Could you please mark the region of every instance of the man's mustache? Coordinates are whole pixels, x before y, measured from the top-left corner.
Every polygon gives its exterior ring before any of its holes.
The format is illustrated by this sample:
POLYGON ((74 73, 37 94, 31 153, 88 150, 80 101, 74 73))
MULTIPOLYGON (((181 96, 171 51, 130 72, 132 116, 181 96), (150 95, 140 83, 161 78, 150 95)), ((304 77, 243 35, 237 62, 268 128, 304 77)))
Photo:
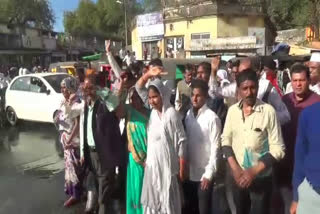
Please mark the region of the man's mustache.
POLYGON ((249 96, 244 99, 254 99, 256 97, 254 96, 249 96))

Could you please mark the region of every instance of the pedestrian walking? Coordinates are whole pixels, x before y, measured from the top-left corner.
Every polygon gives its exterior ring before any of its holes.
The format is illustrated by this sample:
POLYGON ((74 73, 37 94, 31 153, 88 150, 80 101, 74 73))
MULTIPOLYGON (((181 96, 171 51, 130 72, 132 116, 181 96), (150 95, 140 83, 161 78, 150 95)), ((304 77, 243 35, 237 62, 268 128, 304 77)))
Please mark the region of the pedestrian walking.
POLYGON ((128 68, 135 60, 134 56, 129 52, 131 51, 127 51, 127 52, 123 60, 124 63, 125 61, 128 68))

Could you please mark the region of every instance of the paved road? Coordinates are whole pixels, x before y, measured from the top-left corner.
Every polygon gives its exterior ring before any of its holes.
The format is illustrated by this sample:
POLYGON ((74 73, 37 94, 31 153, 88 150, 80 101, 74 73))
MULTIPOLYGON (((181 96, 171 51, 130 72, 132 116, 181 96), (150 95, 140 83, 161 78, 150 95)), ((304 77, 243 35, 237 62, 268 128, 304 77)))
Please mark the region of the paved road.
POLYGON ((24 122, 14 129, 13 127, 0 130, 0 214, 81 214, 84 208, 84 203, 78 205, 70 209, 63 208, 63 204, 66 199, 63 189, 64 176, 63 167, 63 160, 58 156, 55 145, 56 132, 54 126, 49 124, 41 124, 24 122))

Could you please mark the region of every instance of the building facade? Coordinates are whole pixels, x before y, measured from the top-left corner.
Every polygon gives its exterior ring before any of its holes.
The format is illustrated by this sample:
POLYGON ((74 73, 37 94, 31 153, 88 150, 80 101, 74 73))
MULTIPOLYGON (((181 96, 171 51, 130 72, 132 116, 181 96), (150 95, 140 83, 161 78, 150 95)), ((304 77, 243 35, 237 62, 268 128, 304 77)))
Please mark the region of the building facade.
POLYGON ((0 24, 0 64, 8 64, 6 65, 15 64, 29 66, 40 65, 48 67, 50 63, 68 61, 75 61, 80 60, 82 56, 91 55, 96 52, 104 51, 104 41, 93 38, 88 38, 84 39, 66 35, 66 34, 34 28, 19 26, 9 28, 6 24, 0 24))
MULTIPOLYGON (((176 1, 163 1, 164 7, 163 11, 157 13, 163 17, 163 34, 156 37, 150 37, 150 41, 145 41, 141 38, 145 32, 153 28, 146 27, 142 32, 135 19, 132 35, 132 49, 136 52, 139 59, 145 58, 146 46, 156 47, 161 55, 161 57, 186 58, 193 58, 206 57, 218 54, 237 54, 241 53, 251 55, 259 54, 264 56, 268 51, 268 47, 273 44, 276 33, 275 28, 264 12, 262 4, 259 0, 251 1, 240 4, 237 0, 211 1, 196 0, 192 1, 184 0, 176 1)), ((143 15, 138 18, 149 18, 143 15)), ((148 54, 149 59, 152 54, 148 54)), ((147 51, 151 51, 149 47, 147 51)))

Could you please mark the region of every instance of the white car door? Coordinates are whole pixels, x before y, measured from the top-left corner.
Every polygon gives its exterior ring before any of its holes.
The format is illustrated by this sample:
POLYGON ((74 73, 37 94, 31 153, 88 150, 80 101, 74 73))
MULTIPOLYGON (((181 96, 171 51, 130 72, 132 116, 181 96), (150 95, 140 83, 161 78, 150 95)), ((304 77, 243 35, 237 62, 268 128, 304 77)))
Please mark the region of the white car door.
POLYGON ((51 108, 50 103, 52 98, 51 94, 51 90, 49 93, 47 85, 39 78, 37 77, 31 77, 30 92, 32 95, 31 100, 32 104, 31 105, 34 110, 32 113, 33 120, 43 122, 50 122, 53 120, 49 120, 48 115, 50 111, 51 113, 51 108))
POLYGON ((31 77, 28 76, 24 77, 20 77, 15 80, 7 91, 6 96, 6 106, 8 107, 12 107, 16 113, 18 118, 21 119, 29 120, 31 115, 30 113, 32 110, 30 104, 31 106, 30 99, 30 78, 31 77))

